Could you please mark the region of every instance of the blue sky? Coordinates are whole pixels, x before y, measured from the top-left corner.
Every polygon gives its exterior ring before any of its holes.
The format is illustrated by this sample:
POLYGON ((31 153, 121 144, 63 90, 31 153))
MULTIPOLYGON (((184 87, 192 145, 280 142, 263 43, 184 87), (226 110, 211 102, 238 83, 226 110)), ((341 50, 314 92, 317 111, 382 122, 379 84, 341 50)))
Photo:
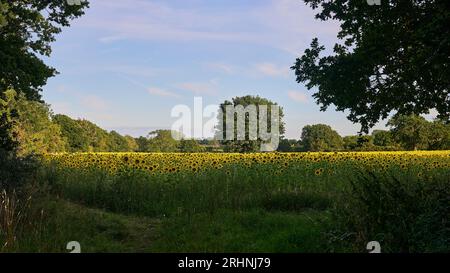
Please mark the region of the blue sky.
MULTIPOLYGON (((338 26, 335 22, 321 22, 314 19, 314 12, 300 0, 171 0, 164 1, 142 0, 91 0, 91 6, 85 16, 74 21, 70 28, 65 28, 53 45, 53 55, 46 61, 61 73, 48 81, 43 93, 44 100, 51 105, 54 112, 66 114, 74 118, 84 118, 92 121, 103 128, 137 136, 157 128, 170 128, 175 119, 170 116, 172 107, 183 104, 193 107, 194 96, 201 96, 205 104, 218 104, 233 97, 248 94, 266 97, 282 105, 285 113, 286 137, 299 138, 302 127, 308 124, 322 123, 329 124, 342 135, 356 134, 360 127, 348 121, 345 114, 330 109, 326 112, 321 112, 304 85, 296 83, 294 73, 289 69, 315 36, 329 48, 335 43, 338 26)), ((384 122, 377 126, 382 129, 384 122)))

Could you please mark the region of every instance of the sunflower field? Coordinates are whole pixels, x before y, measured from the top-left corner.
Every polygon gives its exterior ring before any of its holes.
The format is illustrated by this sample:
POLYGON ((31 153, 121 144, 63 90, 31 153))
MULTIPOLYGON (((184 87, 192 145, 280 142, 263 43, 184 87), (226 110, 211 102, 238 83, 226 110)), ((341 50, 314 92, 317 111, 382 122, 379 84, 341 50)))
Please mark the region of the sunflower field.
MULTIPOLYGON (((203 214, 216 215, 226 211, 237 213, 254 210, 295 214, 307 211, 318 211, 329 221, 333 221, 333 228, 326 234, 334 234, 329 238, 335 246, 345 242, 351 242, 351 251, 360 251, 365 241, 377 239, 390 245, 390 251, 446 251, 448 244, 448 215, 450 211, 450 151, 425 151, 403 152, 340 152, 318 153, 96 153, 50 154, 44 156, 48 179, 53 191, 62 198, 85 205, 114 212, 160 218, 187 217, 191 219, 203 214), (424 238, 430 234, 437 234, 435 238, 424 238), (416 238, 415 243, 409 242, 407 238, 416 238)), ((217 216, 220 220, 226 216, 217 216)))
POLYGON ((362 168, 380 172, 395 171, 413 173, 419 176, 437 171, 444 171, 450 169, 450 151, 420 151, 416 152, 345 152, 323 153, 251 153, 247 154, 231 153, 86 153, 64 154, 50 154, 45 157, 47 162, 56 162, 61 168, 75 168, 81 170, 94 167, 106 170, 112 174, 132 169, 144 171, 153 174, 203 173, 213 170, 222 170, 224 175, 229 175, 238 169, 242 170, 262 169, 275 176, 279 176, 286 172, 294 171, 302 175, 331 176, 353 168, 358 169, 362 168))

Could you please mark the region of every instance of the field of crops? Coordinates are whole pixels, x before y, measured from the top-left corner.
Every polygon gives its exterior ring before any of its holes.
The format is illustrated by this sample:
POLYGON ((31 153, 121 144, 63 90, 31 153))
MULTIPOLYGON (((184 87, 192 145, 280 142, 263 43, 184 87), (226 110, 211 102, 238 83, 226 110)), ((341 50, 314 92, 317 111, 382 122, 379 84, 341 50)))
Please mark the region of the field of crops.
POLYGON ((337 241, 351 242, 350 252, 365 250, 364 242, 377 239, 389 245, 391 251, 430 251, 441 250, 447 245, 448 221, 447 216, 450 192, 450 151, 418 151, 413 152, 265 153, 232 154, 228 153, 96 153, 50 154, 45 156, 48 181, 52 189, 59 197, 87 206, 123 214, 165 219, 163 251, 273 251, 277 245, 280 251, 318 251, 318 242, 324 243, 331 238, 346 238, 337 241), (234 229, 243 225, 248 229, 248 236, 256 236, 265 247, 246 245, 242 238, 242 230, 229 233, 224 229, 234 229), (216 236, 230 236, 230 245, 217 245, 216 236), (351 237, 334 236, 321 238, 325 233, 344 234, 351 237), (323 223, 337 228, 330 233, 323 223), (422 237, 428 234, 437 234, 435 238, 422 237), (255 233, 255 228, 262 230, 264 234, 255 233), (217 226, 211 226, 222 221, 229 221, 217 226), (416 238, 413 243, 408 241, 410 237, 416 238), (272 219, 269 225, 264 219, 272 219), (266 233, 271 234, 276 237, 267 237, 266 233), (236 240, 242 244, 236 247, 236 240), (198 235, 195 230, 203 230, 198 235), (221 229, 222 235, 216 234, 221 229))
POLYGON ((62 167, 83 169, 97 167, 115 173, 132 169, 142 170, 152 174, 170 174, 190 172, 197 173, 202 173, 214 170, 221 170, 225 176, 237 170, 250 170, 255 169, 264 170, 269 174, 276 176, 282 175, 286 172, 290 173, 293 171, 306 176, 326 176, 335 175, 349 168, 364 169, 383 172, 390 171, 399 171, 412 172, 419 176, 438 170, 446 170, 450 168, 450 151, 419 151, 417 152, 364 152, 358 153, 354 152, 338 153, 252 153, 248 154, 186 153, 94 153, 60 154, 47 155, 46 160, 55 161, 62 167))

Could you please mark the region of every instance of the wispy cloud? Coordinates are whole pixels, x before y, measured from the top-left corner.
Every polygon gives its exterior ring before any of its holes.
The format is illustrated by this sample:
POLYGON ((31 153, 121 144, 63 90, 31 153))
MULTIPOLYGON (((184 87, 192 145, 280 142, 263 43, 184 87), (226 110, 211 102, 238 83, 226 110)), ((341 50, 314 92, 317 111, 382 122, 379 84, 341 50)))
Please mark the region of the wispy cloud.
POLYGON ((180 98, 181 96, 175 93, 159 88, 155 87, 150 87, 152 88, 148 88, 148 90, 147 90, 150 95, 165 97, 180 98))
POLYGON ((204 65, 210 69, 217 70, 223 72, 227 74, 232 74, 236 73, 237 68, 234 66, 226 63, 218 62, 211 62, 204 65))
POLYGON ((260 73, 266 76, 279 77, 286 77, 288 76, 290 71, 289 67, 279 66, 275 64, 266 62, 262 63, 259 63, 254 66, 255 70, 260 73))
POLYGON ((218 8, 205 10, 199 5, 188 7, 180 7, 165 1, 124 0, 117 1, 98 0, 91 3, 93 16, 89 16, 79 24, 87 28, 100 29, 104 35, 99 39, 103 42, 111 42, 121 40, 186 41, 211 41, 249 43, 277 48, 296 55, 309 44, 314 33, 320 33, 319 38, 330 39, 334 40, 339 26, 333 22, 321 22, 314 19, 315 12, 298 0, 271 0, 264 6, 247 7, 242 10, 218 8))
POLYGON ((295 101, 299 102, 304 103, 308 102, 308 98, 306 94, 302 92, 292 90, 288 92, 288 97, 295 101))
POLYGON ((158 75, 159 71, 159 70, 147 66, 137 65, 108 65, 110 66, 103 67, 103 70, 109 71, 126 75, 130 76, 147 77, 154 77, 158 75))
POLYGON ((216 80, 211 80, 207 82, 186 82, 177 84, 176 87, 183 90, 189 91, 196 95, 213 95, 218 93, 217 88, 218 90, 218 85, 216 80))
POLYGON ((120 76, 138 88, 146 90, 148 94, 155 96, 165 97, 176 98, 180 98, 182 97, 178 94, 161 88, 155 87, 148 87, 144 84, 139 81, 135 80, 125 76, 120 76))

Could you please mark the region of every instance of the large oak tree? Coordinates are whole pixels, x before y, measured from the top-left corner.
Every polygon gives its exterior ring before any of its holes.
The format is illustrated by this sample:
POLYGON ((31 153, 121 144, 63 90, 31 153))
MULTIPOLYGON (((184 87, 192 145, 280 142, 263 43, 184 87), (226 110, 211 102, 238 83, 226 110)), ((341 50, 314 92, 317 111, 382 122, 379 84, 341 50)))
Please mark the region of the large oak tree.
POLYGON ((40 92, 49 78, 55 75, 57 71, 43 62, 42 58, 50 56, 51 52, 51 44, 55 39, 55 35, 61 32, 62 27, 70 26, 70 21, 84 14, 83 10, 88 6, 88 2, 84 1, 79 5, 71 5, 65 0, 0 0, 0 100, 6 103, 0 103, 0 149, 13 150, 14 142, 9 131, 12 127, 11 120, 17 110, 8 108, 6 92, 11 89, 15 90, 19 95, 23 95, 30 100, 40 100, 40 92))
POLYGON ((61 28, 69 26, 71 20, 84 14, 83 10, 88 6, 88 2, 84 1, 79 5, 69 5, 66 0, 0 0, 0 92, 2 93, 8 89, 13 89, 26 95, 28 99, 39 99, 40 95, 41 87, 46 84, 47 79, 55 75, 56 71, 55 69, 46 65, 41 59, 44 56, 50 56, 51 52, 51 48, 50 43, 55 40, 55 35, 61 32, 61 28))
POLYGON ((295 72, 299 83, 306 83, 307 88, 317 90, 313 95, 324 112, 330 105, 335 105, 338 111, 349 111, 348 120, 362 124, 362 131, 366 132, 381 119, 387 118, 390 113, 405 114, 413 113, 418 114, 426 113, 431 109, 436 109, 441 119, 448 120, 450 115, 450 97, 449 93, 450 77, 450 0, 382 0, 380 5, 368 5, 366 1, 358 0, 304 0, 305 3, 318 10, 316 18, 324 21, 335 20, 340 23, 339 43, 335 44, 333 55, 323 56, 324 46, 320 45, 317 37, 312 41, 311 45, 297 61, 292 68, 295 72))

